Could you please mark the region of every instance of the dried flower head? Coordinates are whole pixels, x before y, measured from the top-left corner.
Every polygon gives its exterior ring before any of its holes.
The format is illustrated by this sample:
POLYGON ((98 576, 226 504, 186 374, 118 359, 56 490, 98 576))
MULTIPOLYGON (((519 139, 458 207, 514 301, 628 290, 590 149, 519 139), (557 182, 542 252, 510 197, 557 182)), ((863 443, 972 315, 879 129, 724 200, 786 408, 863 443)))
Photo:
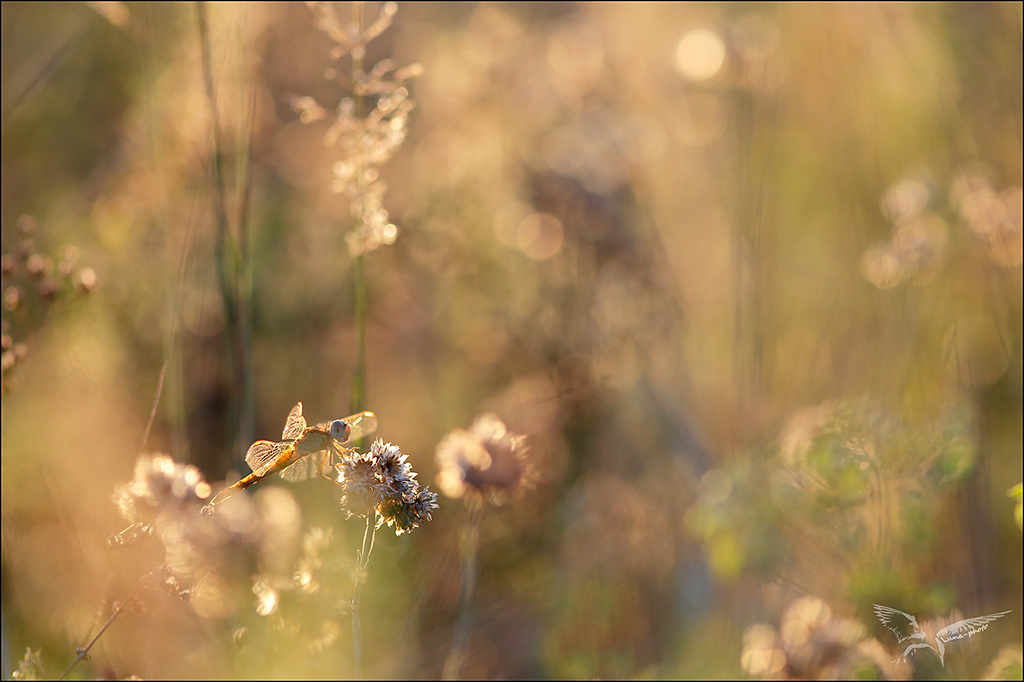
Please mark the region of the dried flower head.
MULTIPOLYGON (((358 256, 395 241, 398 231, 382 204, 387 185, 380 179, 379 168, 394 155, 405 139, 409 114, 415 106, 405 82, 423 72, 418 64, 397 69, 390 60, 382 60, 367 72, 362 68, 366 45, 390 26, 398 7, 394 2, 385 3, 376 19, 364 28, 359 20, 344 22, 330 3, 310 2, 309 6, 316 18, 316 26, 336 42, 330 56, 336 60, 351 54, 352 63, 351 76, 344 75, 339 69, 329 68, 325 75, 349 90, 353 96, 342 99, 333 114, 333 119, 324 139, 325 144, 340 148, 340 157, 333 167, 334 178, 333 191, 346 194, 350 199, 354 221, 354 230, 345 236, 352 256, 358 256), (373 109, 363 114, 369 105, 373 109)), ((291 97, 291 105, 298 112, 303 123, 328 119, 328 111, 310 97, 291 97)), ((358 12, 361 17, 362 7, 359 3, 358 12)))
POLYGON ((31 648, 26 648, 26 652, 19 664, 17 669, 12 672, 12 679, 17 680, 39 680, 46 679, 45 671, 41 661, 41 651, 37 651, 33 652, 31 648))
POLYGON ((201 472, 195 466, 176 463, 171 457, 162 453, 139 457, 135 467, 133 480, 126 484, 119 486, 115 493, 115 501, 123 517, 130 522, 153 522, 163 511, 196 508, 210 495, 211 486, 203 480, 201 472))
POLYGON ((338 473, 337 481, 344 491, 342 502, 348 514, 366 517, 373 513, 377 514, 377 527, 386 524, 394 527, 397 535, 410 531, 421 523, 431 520, 431 510, 437 508, 437 494, 430 491, 426 485, 421 487, 411 466, 407 461, 408 455, 401 453, 400 448, 377 438, 368 452, 355 454, 336 466, 338 473))
POLYGON ((470 430, 457 429, 448 434, 437 447, 436 460, 439 466, 438 485, 445 494, 451 497, 479 496, 500 504, 509 497, 521 493, 523 489, 533 487, 533 472, 526 455, 528 450, 524 436, 513 434, 495 414, 483 414, 475 420, 470 430))
MULTIPOLYGON (((230 571, 238 562, 238 556, 232 556, 233 550, 240 550, 259 530, 255 524, 239 523, 240 517, 230 518, 226 515, 214 517, 202 516, 200 512, 212 489, 195 466, 176 463, 169 455, 153 454, 139 457, 132 481, 118 487, 113 498, 123 517, 131 523, 129 527, 108 539, 108 547, 122 549, 131 549, 154 537, 159 542, 163 552, 165 579, 177 585, 176 591, 182 596, 191 595, 204 579, 210 585, 212 571, 224 569, 230 571)), ((227 607, 221 598, 213 599, 217 592, 213 590, 199 602, 205 614, 223 612, 227 607)))

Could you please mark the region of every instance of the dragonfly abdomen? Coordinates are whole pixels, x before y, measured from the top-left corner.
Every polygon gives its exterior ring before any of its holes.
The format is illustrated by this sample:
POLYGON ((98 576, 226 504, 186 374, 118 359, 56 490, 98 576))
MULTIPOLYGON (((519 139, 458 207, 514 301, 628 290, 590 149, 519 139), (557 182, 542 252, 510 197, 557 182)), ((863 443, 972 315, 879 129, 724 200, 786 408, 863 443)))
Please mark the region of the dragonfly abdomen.
POLYGON ((223 490, 214 497, 210 502, 210 506, 214 505, 238 491, 242 490, 256 483, 266 477, 273 470, 262 473, 252 473, 223 490))

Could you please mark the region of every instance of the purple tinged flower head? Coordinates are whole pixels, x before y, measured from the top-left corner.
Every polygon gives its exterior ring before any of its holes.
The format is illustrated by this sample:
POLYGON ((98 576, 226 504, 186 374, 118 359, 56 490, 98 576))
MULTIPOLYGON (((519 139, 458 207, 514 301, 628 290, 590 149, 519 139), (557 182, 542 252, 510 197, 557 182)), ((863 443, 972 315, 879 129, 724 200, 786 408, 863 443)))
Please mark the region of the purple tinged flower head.
POLYGON ((397 535, 410 531, 421 523, 431 520, 431 511, 437 508, 437 495, 416 480, 416 474, 399 447, 377 438, 367 453, 355 453, 336 466, 338 473, 337 481, 344 491, 342 503, 350 515, 367 517, 372 513, 377 515, 377 528, 385 524, 394 527, 397 535))
POLYGON ((469 430, 457 429, 449 433, 437 447, 436 458, 439 468, 437 482, 442 491, 450 497, 487 498, 497 505, 533 486, 534 473, 527 456, 528 450, 524 436, 513 434, 495 414, 485 414, 478 417, 469 430))

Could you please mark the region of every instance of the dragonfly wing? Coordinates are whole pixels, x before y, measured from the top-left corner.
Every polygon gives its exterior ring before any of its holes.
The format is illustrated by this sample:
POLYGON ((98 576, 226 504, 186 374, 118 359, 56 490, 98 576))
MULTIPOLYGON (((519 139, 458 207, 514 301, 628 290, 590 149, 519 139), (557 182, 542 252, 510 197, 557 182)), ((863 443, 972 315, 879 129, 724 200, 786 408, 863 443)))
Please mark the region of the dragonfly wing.
POLYGON ((309 462, 310 476, 323 475, 325 469, 330 463, 330 459, 331 451, 327 450, 324 450, 312 453, 309 457, 309 462))
POLYGON ((298 461, 282 470, 281 475, 287 480, 294 482, 301 481, 314 476, 322 474, 325 466, 325 460, 329 455, 329 451, 325 450, 319 450, 311 453, 303 457, 298 461))
POLYGON ((309 477, 309 457, 303 457, 294 463, 288 466, 281 471, 281 476, 286 480, 293 482, 303 481, 309 477))
POLYGON ((349 436, 349 441, 356 441, 375 432, 378 425, 377 419, 374 412, 366 411, 349 417, 344 420, 351 426, 351 432, 349 436))
POLYGON ((342 444, 352 441, 356 441, 376 431, 377 427, 377 418, 373 412, 366 411, 352 415, 341 420, 335 420, 331 422, 323 422, 311 427, 311 430, 322 431, 331 435, 337 442, 342 444))
POLYGON ((260 440, 251 445, 246 455, 245 460, 252 470, 254 474, 263 475, 272 469, 291 444, 290 443, 265 441, 260 440))
POLYGON ((302 404, 300 400, 293 408, 288 415, 282 435, 282 439, 294 439, 298 438, 306 427, 306 422, 302 413, 302 404))

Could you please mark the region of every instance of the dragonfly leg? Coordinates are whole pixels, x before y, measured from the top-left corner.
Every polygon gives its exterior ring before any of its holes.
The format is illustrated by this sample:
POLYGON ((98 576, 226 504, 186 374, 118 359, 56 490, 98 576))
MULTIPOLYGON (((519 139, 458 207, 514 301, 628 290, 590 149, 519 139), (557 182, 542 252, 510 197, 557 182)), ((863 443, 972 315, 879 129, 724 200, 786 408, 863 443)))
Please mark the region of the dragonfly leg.
POLYGON ((329 473, 334 467, 334 455, 333 450, 328 450, 327 454, 323 457, 322 457, 317 465, 316 474, 325 478, 331 480, 329 473))

